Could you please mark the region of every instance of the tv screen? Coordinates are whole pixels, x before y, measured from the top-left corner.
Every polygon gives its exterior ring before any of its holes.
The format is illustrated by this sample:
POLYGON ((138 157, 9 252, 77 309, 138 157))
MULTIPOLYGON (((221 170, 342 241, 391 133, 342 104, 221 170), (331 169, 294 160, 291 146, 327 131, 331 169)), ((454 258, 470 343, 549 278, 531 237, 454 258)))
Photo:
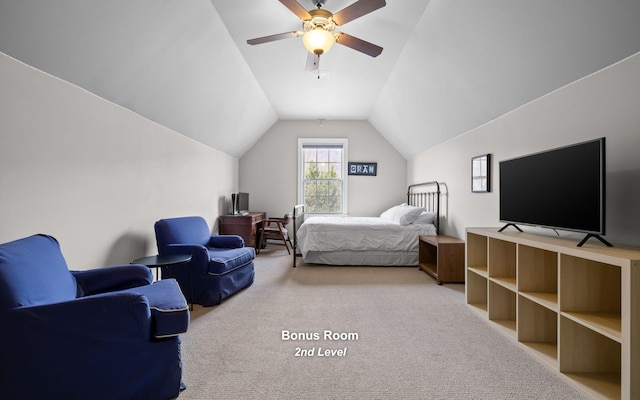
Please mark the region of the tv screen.
POLYGON ((509 224, 522 224, 562 230, 581 232, 596 235, 605 235, 605 138, 598 139, 499 162, 500 203, 499 208, 500 220, 509 224))
POLYGON ((248 212, 249 210, 249 194, 247 193, 239 192, 238 194, 237 192, 238 200, 238 211, 242 213, 244 212, 248 212))

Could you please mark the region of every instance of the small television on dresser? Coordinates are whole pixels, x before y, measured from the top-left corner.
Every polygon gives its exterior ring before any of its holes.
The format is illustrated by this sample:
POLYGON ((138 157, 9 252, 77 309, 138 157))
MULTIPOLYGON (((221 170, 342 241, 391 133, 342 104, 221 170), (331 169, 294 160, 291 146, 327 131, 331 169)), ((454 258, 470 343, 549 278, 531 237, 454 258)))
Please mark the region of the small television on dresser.
POLYGON ((237 192, 231 194, 232 204, 232 214, 235 215, 246 214, 249 210, 249 194, 245 192, 237 192))
POLYGON ((507 223, 500 231, 511 225, 520 231, 519 224, 547 228, 585 233, 586 237, 577 246, 582 246, 591 236, 610 246, 612 245, 600 236, 605 234, 605 137, 503 161, 499 162, 499 221, 507 223))

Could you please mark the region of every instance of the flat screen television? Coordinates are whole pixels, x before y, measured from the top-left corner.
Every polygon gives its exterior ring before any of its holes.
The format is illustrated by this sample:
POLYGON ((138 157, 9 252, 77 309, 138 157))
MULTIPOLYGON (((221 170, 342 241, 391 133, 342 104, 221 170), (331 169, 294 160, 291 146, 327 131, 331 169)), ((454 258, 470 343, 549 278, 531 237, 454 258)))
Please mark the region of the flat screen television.
POLYGON ((605 138, 593 140, 524 156, 499 162, 499 220, 506 223, 502 230, 511 225, 518 229, 518 224, 584 233, 588 235, 577 245, 581 247, 588 238, 595 237, 610 246, 600 235, 605 235, 605 138))
POLYGON ((231 198, 232 196, 232 213, 234 215, 247 213, 249 210, 249 194, 244 192, 239 192, 235 193, 232 193, 231 198))

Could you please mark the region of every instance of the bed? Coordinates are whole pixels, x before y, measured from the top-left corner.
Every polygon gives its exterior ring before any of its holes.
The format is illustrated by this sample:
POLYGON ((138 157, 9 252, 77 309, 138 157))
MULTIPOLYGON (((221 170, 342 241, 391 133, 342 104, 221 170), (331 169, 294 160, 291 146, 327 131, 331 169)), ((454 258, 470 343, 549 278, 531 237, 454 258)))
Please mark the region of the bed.
POLYGON ((297 258, 301 257, 305 264, 377 266, 418 266, 418 235, 439 235, 440 211, 440 184, 434 181, 411 185, 407 188, 407 202, 390 208, 377 217, 356 217, 342 216, 330 217, 305 215, 304 205, 296 205, 293 210, 293 267, 296 267, 297 258))

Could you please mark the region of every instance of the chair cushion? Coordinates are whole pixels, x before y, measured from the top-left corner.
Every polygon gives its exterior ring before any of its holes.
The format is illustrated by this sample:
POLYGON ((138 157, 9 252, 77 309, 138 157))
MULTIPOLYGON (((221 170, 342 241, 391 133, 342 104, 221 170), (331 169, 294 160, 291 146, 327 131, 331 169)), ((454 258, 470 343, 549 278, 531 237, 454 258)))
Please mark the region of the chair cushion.
POLYGON ((214 275, 221 275, 230 272, 251 262, 255 259, 255 249, 252 247, 242 247, 240 248, 235 248, 229 249, 219 248, 209 249, 209 256, 210 258, 208 272, 214 275))
POLYGON ((127 292, 144 295, 148 300, 151 313, 151 325, 152 335, 157 338, 174 336, 186 332, 189 324, 190 317, 187 303, 175 279, 163 279, 150 285, 142 286, 125 290, 122 292, 127 292))
POLYGON ((48 304, 76 299, 78 290, 75 278, 69 271, 65 260, 61 252, 59 244, 55 238, 45 235, 34 235, 0 245, 0 310, 12 309, 18 307, 48 304))

